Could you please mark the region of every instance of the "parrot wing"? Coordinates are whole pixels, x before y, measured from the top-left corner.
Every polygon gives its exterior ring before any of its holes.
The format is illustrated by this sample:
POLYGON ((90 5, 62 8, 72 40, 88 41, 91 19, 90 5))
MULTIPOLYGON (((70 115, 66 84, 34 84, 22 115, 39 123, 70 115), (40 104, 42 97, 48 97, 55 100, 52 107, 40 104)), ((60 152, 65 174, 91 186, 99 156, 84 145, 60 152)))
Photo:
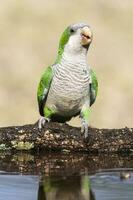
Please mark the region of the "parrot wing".
POLYGON ((91 80, 90 87, 90 107, 95 101, 97 96, 98 88, 98 83, 96 75, 92 69, 90 71, 91 80))
POLYGON ((52 80, 53 76, 53 71, 51 66, 49 66, 45 71, 42 76, 40 81, 39 84, 37 92, 37 98, 38 102, 39 110, 41 116, 44 116, 43 110, 47 99, 48 94, 52 80))

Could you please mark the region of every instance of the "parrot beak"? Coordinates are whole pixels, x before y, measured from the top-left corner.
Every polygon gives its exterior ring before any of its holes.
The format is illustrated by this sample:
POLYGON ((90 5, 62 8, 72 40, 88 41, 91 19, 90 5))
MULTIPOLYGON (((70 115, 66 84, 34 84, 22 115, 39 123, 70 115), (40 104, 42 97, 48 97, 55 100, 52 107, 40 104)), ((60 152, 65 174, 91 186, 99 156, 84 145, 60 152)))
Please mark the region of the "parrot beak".
POLYGON ((82 28, 81 31, 81 38, 82 36, 81 44, 84 46, 89 45, 92 41, 93 34, 92 33, 91 29, 88 27, 86 26, 82 28))

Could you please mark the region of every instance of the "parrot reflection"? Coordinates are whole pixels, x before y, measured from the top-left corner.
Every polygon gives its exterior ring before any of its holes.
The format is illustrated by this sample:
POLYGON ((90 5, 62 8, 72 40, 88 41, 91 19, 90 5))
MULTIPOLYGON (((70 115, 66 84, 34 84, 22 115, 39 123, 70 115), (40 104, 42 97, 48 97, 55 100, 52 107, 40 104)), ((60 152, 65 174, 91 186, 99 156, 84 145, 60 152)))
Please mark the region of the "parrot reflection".
POLYGON ((91 189, 89 177, 87 176, 74 176, 62 177, 58 177, 52 176, 54 177, 46 177, 42 180, 40 182, 38 192, 38 200, 96 200, 94 194, 91 189))

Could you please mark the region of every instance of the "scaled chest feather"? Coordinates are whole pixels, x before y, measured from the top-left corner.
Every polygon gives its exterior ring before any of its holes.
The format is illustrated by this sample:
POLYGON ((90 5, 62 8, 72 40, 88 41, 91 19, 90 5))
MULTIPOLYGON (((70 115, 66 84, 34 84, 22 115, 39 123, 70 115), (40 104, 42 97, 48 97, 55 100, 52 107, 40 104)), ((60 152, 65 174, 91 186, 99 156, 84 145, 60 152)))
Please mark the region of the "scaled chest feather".
POLYGON ((69 112, 74 113, 81 109, 82 106, 88 97, 89 95, 89 70, 84 66, 80 65, 80 67, 78 66, 71 66, 73 65, 65 67, 61 66, 59 66, 57 67, 54 72, 54 76, 52 81, 51 86, 49 93, 48 98, 49 105, 54 105, 55 109, 60 111, 61 112, 65 113, 69 112))
POLYGON ((63 66, 59 65, 55 70, 53 80, 51 85, 51 89, 50 89, 53 94, 65 97, 70 99, 71 98, 72 100, 80 98, 87 95, 87 94, 89 90, 89 84, 90 78, 89 71, 86 66, 82 65, 77 65, 67 64, 67 66, 63 66))

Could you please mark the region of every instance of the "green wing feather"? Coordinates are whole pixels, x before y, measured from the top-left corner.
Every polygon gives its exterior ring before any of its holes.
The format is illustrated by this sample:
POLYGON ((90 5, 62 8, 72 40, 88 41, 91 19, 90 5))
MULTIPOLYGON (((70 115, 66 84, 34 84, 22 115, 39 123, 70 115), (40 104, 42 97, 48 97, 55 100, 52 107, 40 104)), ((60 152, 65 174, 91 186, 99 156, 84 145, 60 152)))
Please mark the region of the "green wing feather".
POLYGON ((90 71, 91 78, 90 91, 90 107, 95 101, 97 96, 98 88, 98 83, 96 75, 92 69, 90 71))
POLYGON ((42 76, 40 81, 39 84, 37 92, 37 96, 39 108, 40 115, 43 116, 44 116, 44 112, 43 112, 47 97, 50 87, 53 76, 53 71, 51 66, 49 66, 45 71, 42 76))

